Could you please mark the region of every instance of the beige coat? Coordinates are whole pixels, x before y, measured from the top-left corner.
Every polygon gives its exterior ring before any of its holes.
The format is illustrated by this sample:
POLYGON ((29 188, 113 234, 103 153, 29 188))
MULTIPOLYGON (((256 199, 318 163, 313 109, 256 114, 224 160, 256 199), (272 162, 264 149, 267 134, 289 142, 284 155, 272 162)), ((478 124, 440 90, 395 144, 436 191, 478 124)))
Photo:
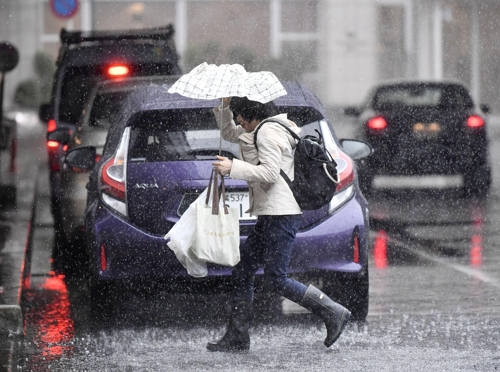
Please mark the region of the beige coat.
MULTIPOLYGON (((293 159, 292 146, 295 147, 296 141, 280 124, 267 123, 259 130, 258 141, 258 152, 254 144, 254 132, 248 133, 239 125, 234 122, 232 111, 228 108, 223 108, 222 121, 219 108, 215 107, 214 113, 223 138, 228 142, 239 143, 241 159, 233 159, 231 171, 229 176, 234 179, 238 179, 247 181, 250 193, 250 207, 248 212, 254 215, 288 215, 301 214, 301 210, 286 182, 280 174, 280 168, 293 180, 293 159)), ((287 114, 279 114, 278 117, 297 133, 301 132, 294 122, 287 119, 287 114)))

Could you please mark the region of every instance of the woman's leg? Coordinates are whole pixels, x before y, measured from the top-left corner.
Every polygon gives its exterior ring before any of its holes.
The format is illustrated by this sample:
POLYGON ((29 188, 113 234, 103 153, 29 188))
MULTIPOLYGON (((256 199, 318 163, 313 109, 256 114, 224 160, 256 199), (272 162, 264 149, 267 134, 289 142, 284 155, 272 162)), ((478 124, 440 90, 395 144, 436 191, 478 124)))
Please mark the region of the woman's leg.
POLYGON ((240 254, 241 258, 239 263, 233 268, 232 275, 233 288, 232 303, 234 305, 241 302, 246 302, 253 303, 254 293, 254 281, 256 271, 261 267, 264 253, 263 248, 264 246, 263 241, 265 238, 266 231, 264 221, 264 217, 259 217, 256 224, 244 243, 240 248, 240 254))
POLYGON ((332 300, 325 294, 318 289, 311 285, 307 287, 303 284, 287 277, 287 270, 291 254, 293 242, 297 231, 300 226, 300 216, 268 216, 269 218, 266 227, 266 239, 261 240, 266 244, 264 255, 264 266, 266 283, 277 293, 304 307, 320 317, 325 323, 327 331, 327 336, 324 342, 325 346, 330 347, 340 336, 350 318, 350 312, 342 306, 332 300))
POLYGON ((254 283, 255 272, 259 269, 262 259, 262 239, 264 230, 260 216, 257 223, 245 242, 240 248, 241 259, 234 269, 232 274, 234 287, 229 320, 227 329, 225 334, 219 341, 207 344, 207 350, 215 352, 246 351, 250 349, 250 339, 248 331, 253 319, 253 305, 254 283))
POLYGON ((263 216, 264 239, 262 239, 263 249, 263 254, 265 277, 266 284, 275 292, 284 297, 294 302, 299 303, 306 292, 307 288, 304 284, 288 277, 287 272, 295 237, 301 222, 301 215, 287 215, 283 216, 263 216))

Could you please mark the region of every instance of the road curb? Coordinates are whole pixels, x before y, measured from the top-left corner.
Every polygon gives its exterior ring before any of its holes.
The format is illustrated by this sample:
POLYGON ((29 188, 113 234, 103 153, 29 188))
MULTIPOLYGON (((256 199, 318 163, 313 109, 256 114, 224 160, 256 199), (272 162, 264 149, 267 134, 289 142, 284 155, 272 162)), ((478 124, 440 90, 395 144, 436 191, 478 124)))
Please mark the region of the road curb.
MULTIPOLYGON (((39 127, 37 122, 34 121, 23 126, 18 133, 19 146, 26 151, 19 152, 17 160, 19 166, 13 176, 15 181, 16 197, 12 205, 4 206, 0 211, 1 216, 0 227, 3 241, 0 247, 0 371, 17 371, 16 351, 20 340, 24 335, 23 311, 21 305, 24 285, 29 283, 34 223, 39 173, 45 159, 43 128, 39 127)), ((5 158, 0 161, 9 160, 5 158)))

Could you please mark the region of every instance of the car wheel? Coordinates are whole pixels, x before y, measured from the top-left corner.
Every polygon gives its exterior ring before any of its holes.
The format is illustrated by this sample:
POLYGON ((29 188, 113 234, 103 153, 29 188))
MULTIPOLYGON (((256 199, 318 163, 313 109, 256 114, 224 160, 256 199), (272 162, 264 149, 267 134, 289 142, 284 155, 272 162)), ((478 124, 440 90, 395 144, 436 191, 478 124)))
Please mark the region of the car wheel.
POLYGON ((355 275, 331 275, 324 279, 324 287, 325 293, 333 299, 337 301, 345 307, 351 312, 351 319, 357 321, 364 321, 368 315, 369 299, 369 283, 368 266, 359 274, 355 275))
POLYGON ((54 221, 54 236, 52 252, 52 269, 57 273, 66 274, 66 263, 70 260, 68 248, 68 244, 65 238, 61 227, 54 221))
POLYGON ((65 256, 66 256, 66 260, 64 264, 65 275, 69 278, 84 278, 87 273, 88 261, 86 245, 86 236, 84 228, 76 228, 70 240, 66 249, 68 251, 65 256))
POLYGON ((114 290, 114 287, 112 283, 103 281, 90 275, 89 276, 88 284, 89 290, 90 319, 97 324, 105 322, 111 318, 113 307, 113 303, 112 298, 114 290))
POLYGON ((478 167, 475 171, 468 174, 463 175, 464 188, 464 192, 465 196, 482 196, 486 194, 489 190, 491 186, 491 169, 487 165, 483 165, 478 167))

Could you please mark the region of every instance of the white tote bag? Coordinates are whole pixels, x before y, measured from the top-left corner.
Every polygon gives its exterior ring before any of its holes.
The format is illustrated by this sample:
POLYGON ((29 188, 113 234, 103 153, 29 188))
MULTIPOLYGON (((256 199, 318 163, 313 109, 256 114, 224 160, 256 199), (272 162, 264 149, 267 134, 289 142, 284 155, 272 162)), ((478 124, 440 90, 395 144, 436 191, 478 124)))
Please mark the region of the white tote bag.
POLYGON ((164 238, 170 241, 167 244, 171 250, 175 253, 177 259, 187 270, 189 275, 196 277, 205 277, 208 273, 206 262, 200 260, 192 254, 191 250, 196 234, 196 222, 197 216, 196 205, 205 204, 208 189, 207 187, 200 195, 188 208, 182 215, 178 222, 171 228, 164 238))
POLYGON ((226 266, 235 266, 240 260, 240 255, 239 246, 240 242, 239 227, 239 213, 237 209, 225 206, 225 189, 224 178, 221 176, 221 192, 219 193, 217 169, 213 168, 207 194, 204 204, 196 204, 196 232, 194 241, 191 247, 191 251, 195 257, 202 261, 214 263, 226 266), (211 193, 211 203, 209 203, 211 193))

